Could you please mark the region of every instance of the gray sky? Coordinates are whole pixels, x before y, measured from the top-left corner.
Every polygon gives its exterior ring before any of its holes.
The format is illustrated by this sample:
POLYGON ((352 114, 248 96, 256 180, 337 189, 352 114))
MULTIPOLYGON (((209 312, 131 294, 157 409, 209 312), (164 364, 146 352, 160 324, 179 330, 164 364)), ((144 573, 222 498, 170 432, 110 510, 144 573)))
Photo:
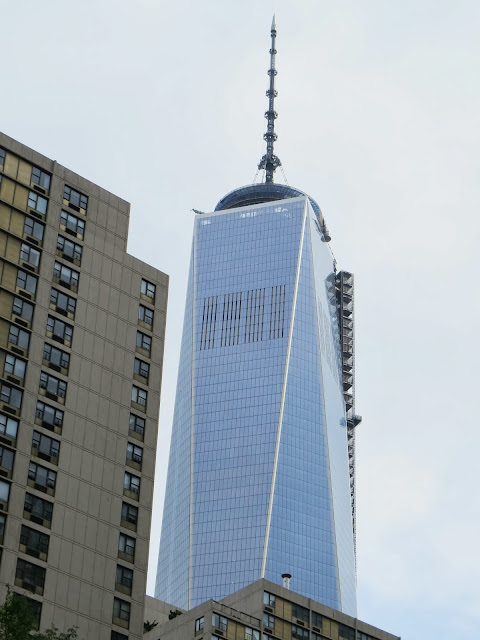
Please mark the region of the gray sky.
POLYGON ((476 487, 480 438, 477 406, 479 293, 478 286, 480 96, 478 73, 480 58, 480 4, 474 0, 404 0, 400 3, 381 0, 262 0, 176 0, 85 0, 76 3, 63 0, 0 0, 2 59, 0 128, 6 133, 132 202, 129 251, 171 275, 149 589, 153 591, 192 227, 192 207, 209 212, 230 189, 251 182, 264 147, 269 31, 273 11, 278 15, 278 152, 290 184, 311 194, 320 204, 333 239, 331 245, 340 267, 356 273, 357 410, 365 418, 358 431, 358 584, 359 618, 406 638, 477 637, 480 620, 480 512, 476 487))

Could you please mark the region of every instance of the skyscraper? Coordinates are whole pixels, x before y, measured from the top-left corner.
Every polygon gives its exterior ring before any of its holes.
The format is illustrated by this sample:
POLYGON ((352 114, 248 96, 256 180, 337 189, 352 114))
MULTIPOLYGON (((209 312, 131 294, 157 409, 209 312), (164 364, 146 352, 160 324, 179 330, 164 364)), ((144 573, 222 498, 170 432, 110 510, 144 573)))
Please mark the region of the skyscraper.
POLYGON ((141 639, 143 632, 143 617, 157 433, 168 276, 126 253, 130 204, 91 182, 1 133, 0 136, 0 602, 9 583, 15 592, 28 595, 42 631, 53 623, 62 630, 77 624, 79 637, 103 640, 141 639))
POLYGON ((265 182, 237 189, 220 200, 213 213, 196 215, 188 286, 155 596, 188 609, 210 598, 220 599, 262 577, 277 583, 285 573, 293 575, 293 590, 354 616, 356 610, 354 531, 354 427, 360 420, 353 412, 353 276, 338 270, 328 245, 330 239, 319 205, 302 191, 272 182, 280 160, 274 155, 276 22, 272 22, 266 135, 267 149, 258 167, 265 172, 265 182))

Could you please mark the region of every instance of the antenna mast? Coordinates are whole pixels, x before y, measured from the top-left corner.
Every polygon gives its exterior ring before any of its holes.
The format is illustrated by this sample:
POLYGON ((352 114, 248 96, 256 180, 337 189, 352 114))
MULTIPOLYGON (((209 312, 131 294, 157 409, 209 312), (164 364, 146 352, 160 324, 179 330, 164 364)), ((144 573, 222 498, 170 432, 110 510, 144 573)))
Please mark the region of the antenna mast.
POLYGON ((275 66, 275 56, 277 52, 275 48, 276 34, 277 34, 276 27, 275 16, 273 16, 271 31, 270 67, 268 74, 270 78, 270 84, 266 94, 269 99, 268 111, 264 112, 267 120, 267 130, 263 137, 267 144, 266 154, 261 158, 258 169, 264 169, 266 173, 265 178, 265 183, 273 183, 273 176, 275 171, 281 164, 280 159, 274 155, 274 142, 277 138, 274 128, 275 120, 278 114, 274 109, 274 100, 278 93, 275 89, 275 77, 277 73, 275 66))

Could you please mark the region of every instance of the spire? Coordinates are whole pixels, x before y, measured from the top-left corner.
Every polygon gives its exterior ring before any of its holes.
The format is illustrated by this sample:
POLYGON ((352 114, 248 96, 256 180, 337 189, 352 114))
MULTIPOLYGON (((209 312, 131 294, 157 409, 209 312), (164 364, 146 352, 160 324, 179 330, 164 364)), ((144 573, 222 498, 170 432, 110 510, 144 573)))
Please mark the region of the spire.
POLYGON ((277 138, 277 134, 274 131, 274 125, 277 114, 274 108, 274 102, 277 92, 275 89, 275 77, 277 74, 275 67, 275 57, 276 53, 275 44, 277 31, 276 29, 275 14, 272 21, 271 32, 270 67, 268 73, 270 80, 269 88, 266 93, 269 100, 268 111, 264 112, 267 120, 267 130, 263 137, 267 144, 266 154, 262 157, 257 169, 265 169, 265 183, 273 183, 273 175, 277 167, 281 165, 279 158, 274 155, 274 142, 277 138))

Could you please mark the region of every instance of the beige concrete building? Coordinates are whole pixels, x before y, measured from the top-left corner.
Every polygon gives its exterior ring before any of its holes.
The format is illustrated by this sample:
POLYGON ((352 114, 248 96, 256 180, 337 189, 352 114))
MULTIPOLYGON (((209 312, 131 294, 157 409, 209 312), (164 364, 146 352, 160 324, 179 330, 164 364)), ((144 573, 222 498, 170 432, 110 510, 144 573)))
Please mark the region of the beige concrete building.
POLYGON ((129 204, 64 167, 0 133, 0 592, 1 599, 7 583, 18 593, 27 594, 36 609, 41 630, 54 624, 62 630, 77 624, 80 638, 104 640, 139 639, 143 633, 143 613, 146 581, 168 283, 168 276, 126 253, 129 218, 129 204))
POLYGON ((264 579, 261 579, 218 602, 210 600, 186 612, 178 612, 171 620, 167 618, 175 613, 176 608, 165 603, 147 597, 147 608, 150 623, 155 620, 158 624, 144 635, 144 640, 399 640, 398 637, 377 628, 264 579))

